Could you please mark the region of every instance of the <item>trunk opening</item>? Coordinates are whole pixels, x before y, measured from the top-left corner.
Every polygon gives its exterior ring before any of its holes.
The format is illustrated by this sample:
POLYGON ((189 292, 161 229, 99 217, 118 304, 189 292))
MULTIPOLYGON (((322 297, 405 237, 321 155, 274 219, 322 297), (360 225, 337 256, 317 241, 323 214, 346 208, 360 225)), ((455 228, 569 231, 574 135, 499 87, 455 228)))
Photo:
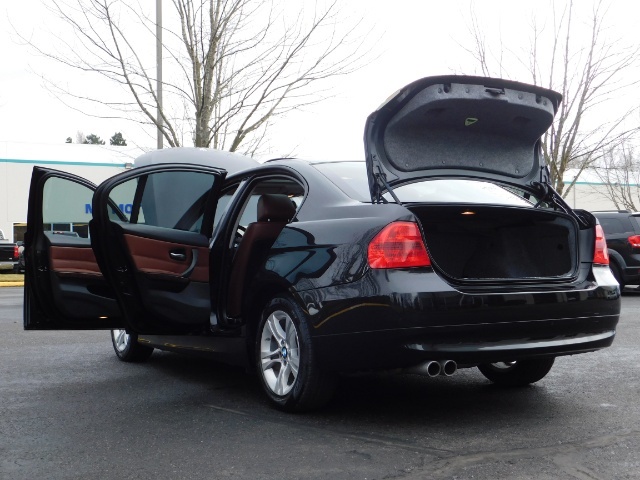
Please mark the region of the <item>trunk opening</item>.
POLYGON ((404 205, 416 215, 422 226, 428 252, 435 267, 451 278, 462 281, 503 281, 547 278, 552 279, 571 279, 577 272, 577 226, 574 220, 562 213, 539 210, 531 208, 478 205, 404 205))

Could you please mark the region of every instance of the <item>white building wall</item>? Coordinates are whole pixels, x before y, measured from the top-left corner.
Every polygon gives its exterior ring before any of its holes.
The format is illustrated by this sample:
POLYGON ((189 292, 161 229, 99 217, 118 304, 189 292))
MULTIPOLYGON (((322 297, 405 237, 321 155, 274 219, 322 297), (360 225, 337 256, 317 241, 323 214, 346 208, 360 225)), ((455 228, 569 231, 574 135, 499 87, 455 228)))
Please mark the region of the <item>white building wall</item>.
POLYGON ((13 241, 13 223, 9 224, 8 218, 11 218, 10 206, 8 199, 10 195, 9 192, 9 187, 11 183, 8 171, 8 164, 0 162, 0 229, 4 233, 4 238, 13 241), (12 228, 8 228, 10 224, 12 228))
POLYGON ((573 209, 581 209, 591 211, 616 210, 615 204, 611 200, 606 197, 606 189, 604 185, 587 183, 577 183, 564 199, 573 209))
POLYGON ((0 142, 0 227, 10 241, 14 241, 14 224, 25 223, 27 218, 27 205, 31 174, 34 166, 38 166, 67 172, 84 178, 97 184, 131 166, 137 156, 145 152, 138 148, 102 146, 98 145, 58 144, 54 145, 0 142))

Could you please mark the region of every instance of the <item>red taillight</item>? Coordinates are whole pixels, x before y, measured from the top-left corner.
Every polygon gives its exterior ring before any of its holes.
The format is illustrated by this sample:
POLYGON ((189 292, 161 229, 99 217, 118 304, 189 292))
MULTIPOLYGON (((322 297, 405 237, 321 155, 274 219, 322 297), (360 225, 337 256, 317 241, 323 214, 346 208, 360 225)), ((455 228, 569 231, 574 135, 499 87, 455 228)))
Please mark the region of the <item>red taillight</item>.
POLYGON ((19 247, 16 245, 14 245, 13 254, 14 259, 17 260, 19 259, 19 247))
POLYGON ((595 231, 596 236, 595 241, 595 249, 594 254, 593 263, 598 264, 605 265, 609 265, 609 256, 604 233, 602 228, 600 224, 596 224, 595 231))
POLYGON ((640 248, 640 235, 636 235, 628 237, 628 241, 630 244, 632 248, 640 248))
POLYGON ((431 266, 430 259, 428 255, 419 229, 417 224, 412 222, 395 222, 388 225, 380 232, 376 236, 369 245, 368 252, 368 259, 370 267, 377 269, 421 267, 431 266))

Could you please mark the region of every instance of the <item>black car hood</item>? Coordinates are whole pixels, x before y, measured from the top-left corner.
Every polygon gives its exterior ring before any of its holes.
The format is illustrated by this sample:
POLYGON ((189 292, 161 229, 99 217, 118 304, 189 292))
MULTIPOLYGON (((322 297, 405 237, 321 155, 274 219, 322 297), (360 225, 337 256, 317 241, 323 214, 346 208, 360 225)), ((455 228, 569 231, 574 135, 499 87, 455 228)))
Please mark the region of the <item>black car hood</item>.
POLYGON ((381 200, 381 195, 395 186, 425 178, 478 178, 492 180, 530 188, 549 183, 548 173, 540 147, 540 138, 550 126, 562 98, 559 93, 539 87, 501 79, 469 76, 439 76, 420 79, 399 90, 367 118, 364 139, 370 190, 374 202, 381 200))

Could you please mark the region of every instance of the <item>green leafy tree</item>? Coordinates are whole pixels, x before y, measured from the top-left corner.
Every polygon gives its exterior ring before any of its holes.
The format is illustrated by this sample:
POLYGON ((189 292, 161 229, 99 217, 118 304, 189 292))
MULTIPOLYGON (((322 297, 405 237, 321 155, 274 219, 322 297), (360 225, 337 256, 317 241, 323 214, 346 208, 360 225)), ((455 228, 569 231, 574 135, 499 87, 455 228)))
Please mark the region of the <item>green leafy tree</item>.
POLYGON ((117 146, 127 146, 127 142, 126 141, 123 137, 121 132, 116 132, 110 139, 110 145, 117 146))
POLYGON ((103 140, 98 136, 94 134, 91 134, 87 135, 83 143, 86 144, 91 144, 104 145, 105 141, 103 140))

